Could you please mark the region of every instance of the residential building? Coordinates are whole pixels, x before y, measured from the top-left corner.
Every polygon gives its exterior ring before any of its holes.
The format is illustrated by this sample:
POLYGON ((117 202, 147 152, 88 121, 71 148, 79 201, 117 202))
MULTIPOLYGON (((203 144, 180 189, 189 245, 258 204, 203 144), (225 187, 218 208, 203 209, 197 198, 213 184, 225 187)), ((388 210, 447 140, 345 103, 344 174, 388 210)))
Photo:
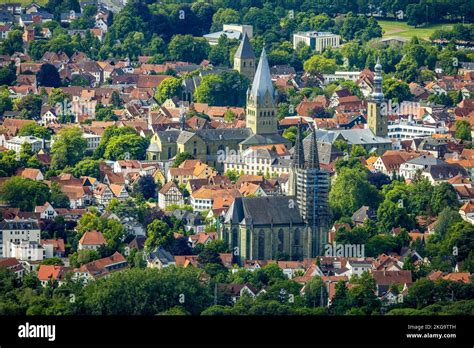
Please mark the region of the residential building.
POLYGON ((93 231, 89 231, 85 232, 79 241, 78 246, 78 250, 98 250, 101 246, 105 246, 107 243, 101 232, 94 230, 93 231))
POLYGON ((173 255, 161 247, 157 247, 155 251, 147 253, 147 260, 146 258, 148 268, 153 268, 162 269, 172 265, 176 265, 175 259, 174 259, 173 255))
POLYGON ((0 255, 3 257, 11 257, 11 251, 10 247, 11 243, 18 244, 22 242, 34 242, 38 244, 40 243, 40 228, 37 220, 29 219, 6 219, 0 222, 0 255))
POLYGON ((114 272, 123 270, 128 268, 128 263, 124 257, 119 252, 115 252, 112 256, 107 257, 85 264, 78 268, 73 270, 74 273, 73 278, 74 279, 82 280, 85 284, 89 281, 108 276, 109 274, 114 272))
POLYGON ((18 279, 22 279, 25 272, 25 269, 21 263, 17 259, 12 257, 6 258, 1 258, 0 256, 0 268, 6 268, 15 273, 17 278, 18 279))
POLYGON ((158 204, 161 209, 165 210, 171 205, 175 205, 180 206, 184 205, 184 197, 177 185, 172 181, 167 182, 160 190, 158 194, 158 204))
POLYGON ((31 147, 32 152, 35 153, 39 151, 43 148, 44 148, 44 143, 43 139, 32 136, 17 136, 10 139, 5 142, 5 146, 7 149, 15 151, 18 155, 21 151, 22 145, 25 143, 29 144, 31 147))
POLYGON ((47 286, 49 283, 57 281, 59 286, 63 284, 65 280, 65 276, 69 269, 63 266, 51 265, 39 265, 37 276, 41 283, 43 287, 47 286))
POLYGON ((410 179, 410 180, 414 178, 416 173, 425 171, 429 167, 435 165, 439 165, 444 163, 443 161, 435 157, 431 156, 425 154, 409 160, 401 164, 399 168, 399 175, 404 177, 406 179, 410 179))
POLYGON ((44 260, 46 255, 46 251, 40 243, 36 241, 22 241, 18 242, 10 242, 10 252, 9 256, 13 257, 19 260, 32 262, 44 260))

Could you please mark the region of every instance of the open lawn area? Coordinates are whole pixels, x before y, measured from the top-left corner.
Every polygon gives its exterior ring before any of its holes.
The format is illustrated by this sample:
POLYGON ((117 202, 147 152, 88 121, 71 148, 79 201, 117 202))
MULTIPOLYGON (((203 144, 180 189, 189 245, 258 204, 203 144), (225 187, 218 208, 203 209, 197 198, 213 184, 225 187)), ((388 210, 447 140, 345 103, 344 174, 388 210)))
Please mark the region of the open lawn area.
MULTIPOLYGON (((33 1, 34 0, 0 0, 0 3, 4 4, 7 3, 20 3, 22 6, 23 7, 30 5, 33 1)), ((43 6, 47 4, 48 0, 37 0, 33 2, 35 2, 40 5, 43 6)))
POLYGON ((402 22, 386 20, 379 20, 378 23, 382 28, 384 32, 383 37, 390 37, 397 36, 405 38, 410 38, 414 36, 418 36, 419 38, 428 39, 431 34, 436 30, 441 29, 451 29, 453 25, 451 24, 433 24, 422 27, 416 28, 407 24, 406 22, 402 22))

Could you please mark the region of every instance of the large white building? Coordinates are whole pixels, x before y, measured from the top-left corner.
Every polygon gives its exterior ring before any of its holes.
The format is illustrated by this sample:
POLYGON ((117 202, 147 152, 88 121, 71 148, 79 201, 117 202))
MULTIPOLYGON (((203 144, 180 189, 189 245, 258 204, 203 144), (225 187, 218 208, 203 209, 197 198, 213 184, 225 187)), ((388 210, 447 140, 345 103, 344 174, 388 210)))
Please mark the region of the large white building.
POLYGON ((228 24, 224 24, 222 31, 207 34, 202 36, 209 42, 210 45, 217 45, 219 38, 223 35, 227 36, 228 39, 234 39, 239 40, 243 38, 245 32, 250 40, 253 36, 253 25, 228 24))
POLYGON ((86 150, 91 151, 93 151, 98 148, 101 140, 101 136, 96 134, 90 133, 84 133, 83 136, 87 143, 86 150))
POLYGON ((403 176, 406 179, 413 179, 415 175, 418 171, 422 172, 430 166, 443 164, 444 162, 437 158, 432 156, 422 155, 422 156, 412 159, 400 165, 399 171, 399 175, 403 176))
POLYGON ((37 221, 33 219, 21 219, 19 220, 7 219, 0 222, 0 255, 3 257, 11 257, 11 243, 18 244, 22 242, 34 242, 40 245, 40 229, 39 225, 37 221))
POLYGON ((391 138, 403 140, 406 139, 410 139, 426 137, 432 136, 434 134, 446 134, 450 130, 446 126, 425 124, 419 121, 418 122, 401 118, 396 121, 388 123, 388 136, 391 138))
POLYGON ((325 84, 329 84, 333 82, 340 81, 345 81, 349 80, 350 81, 357 82, 359 79, 361 71, 335 71, 335 73, 333 74, 323 74, 324 82, 325 84))
POLYGON ((281 175, 282 174, 289 174, 290 168, 290 154, 280 156, 273 150, 265 148, 251 148, 251 147, 243 151, 235 154, 235 156, 227 156, 224 165, 224 172, 228 170, 235 170, 239 173, 251 175, 267 175, 272 177, 281 175))
POLYGON ((32 136, 17 136, 10 139, 5 142, 5 147, 10 150, 14 150, 17 154, 19 154, 21 150, 23 144, 26 143, 30 144, 33 152, 35 153, 39 151, 39 150, 43 148, 43 139, 32 136))
POLYGON ((308 46, 313 50, 320 53, 327 47, 333 47, 335 48, 340 46, 340 36, 329 32, 307 31, 309 32, 298 32, 293 34, 293 48, 296 49, 299 43, 303 43, 308 46))
POLYGON ((40 243, 34 242, 22 241, 19 243, 10 242, 10 256, 23 261, 41 261, 46 258, 46 251, 40 243))

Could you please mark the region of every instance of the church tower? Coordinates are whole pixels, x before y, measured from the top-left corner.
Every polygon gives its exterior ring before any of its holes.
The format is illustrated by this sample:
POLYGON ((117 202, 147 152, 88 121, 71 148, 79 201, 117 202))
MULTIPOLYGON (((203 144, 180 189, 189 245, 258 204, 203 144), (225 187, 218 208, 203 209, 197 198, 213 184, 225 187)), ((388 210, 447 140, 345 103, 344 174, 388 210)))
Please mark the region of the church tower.
POLYGON ((278 121, 277 117, 276 98, 276 91, 273 86, 271 78, 270 70, 265 49, 263 48, 259 62, 252 85, 247 92, 247 106, 246 119, 247 127, 253 131, 253 134, 276 134, 278 121))
POLYGON ((323 254, 323 248, 327 241, 327 234, 330 221, 328 200, 329 190, 329 176, 328 172, 320 168, 316 136, 316 131, 314 128, 310 136, 303 141, 301 131, 301 120, 298 125, 294 156, 292 166, 290 173, 290 190, 289 194, 296 197, 296 202, 300 211, 301 215, 307 226, 308 231, 307 236, 307 241, 302 252, 307 257, 313 257, 323 254))
POLYGON ((382 67, 379 60, 378 58, 374 70, 374 90, 368 103, 367 118, 368 124, 368 128, 377 136, 384 137, 388 137, 388 125, 386 112, 383 112, 385 115, 382 114, 382 105, 384 101, 384 95, 382 89, 382 67))
POLYGON ((248 78, 250 82, 252 82, 255 74, 255 64, 256 58, 249 39, 245 31, 243 37, 237 50, 234 56, 234 69, 248 78))

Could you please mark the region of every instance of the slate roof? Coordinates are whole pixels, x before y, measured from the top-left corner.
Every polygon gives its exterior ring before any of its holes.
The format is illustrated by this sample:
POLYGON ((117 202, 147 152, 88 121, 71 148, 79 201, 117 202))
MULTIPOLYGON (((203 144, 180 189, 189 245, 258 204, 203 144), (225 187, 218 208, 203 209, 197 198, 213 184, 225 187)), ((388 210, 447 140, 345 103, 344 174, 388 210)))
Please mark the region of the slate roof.
POLYGON ((236 197, 233 203, 229 209, 225 217, 225 223, 249 225, 267 225, 272 223, 276 225, 281 224, 283 225, 292 223, 295 224, 303 224, 302 218, 294 197, 288 196, 274 196, 270 197, 236 197))
POLYGON ((451 164, 443 163, 445 164, 433 165, 430 166, 424 171, 430 174, 433 179, 438 179, 442 180, 452 178, 460 174, 463 176, 467 176, 467 171, 463 167, 458 164, 451 164))
POLYGON ((268 90, 270 97, 274 99, 275 93, 271 78, 270 70, 265 49, 263 48, 257 69, 254 78, 251 89, 251 94, 256 101, 258 97, 259 98, 263 98, 268 90))
POLYGON ((255 55, 246 32, 244 32, 243 37, 239 46, 234 56, 234 58, 248 59, 254 59, 255 55))
POLYGON ((0 222, 0 230, 39 230, 40 228, 37 221, 32 219, 12 220, 14 219, 10 220, 5 220, 0 222))
POLYGON ((172 130, 158 131, 156 133, 159 139, 163 142, 172 142, 172 143, 176 142, 181 132, 180 131, 175 129, 170 129, 172 130))
POLYGON ((420 156, 407 161, 406 164, 423 165, 428 165, 426 166, 433 165, 437 165, 445 163, 441 160, 437 158, 430 156, 422 155, 424 156, 420 156))
POLYGON ((252 132, 247 128, 243 128, 248 130, 250 134, 249 135, 246 139, 241 142, 242 145, 246 145, 251 146, 256 145, 279 144, 288 144, 291 142, 277 133, 275 134, 252 134, 252 132))
POLYGON ((175 260, 172 254, 167 251, 161 247, 159 247, 154 251, 149 253, 148 258, 151 261, 158 259, 165 265, 172 263, 173 265, 175 262, 175 260))
POLYGON ((352 216, 352 221, 359 222, 363 222, 367 219, 371 219, 375 218, 376 214, 374 210, 371 208, 367 206, 363 206, 357 210, 352 216))

